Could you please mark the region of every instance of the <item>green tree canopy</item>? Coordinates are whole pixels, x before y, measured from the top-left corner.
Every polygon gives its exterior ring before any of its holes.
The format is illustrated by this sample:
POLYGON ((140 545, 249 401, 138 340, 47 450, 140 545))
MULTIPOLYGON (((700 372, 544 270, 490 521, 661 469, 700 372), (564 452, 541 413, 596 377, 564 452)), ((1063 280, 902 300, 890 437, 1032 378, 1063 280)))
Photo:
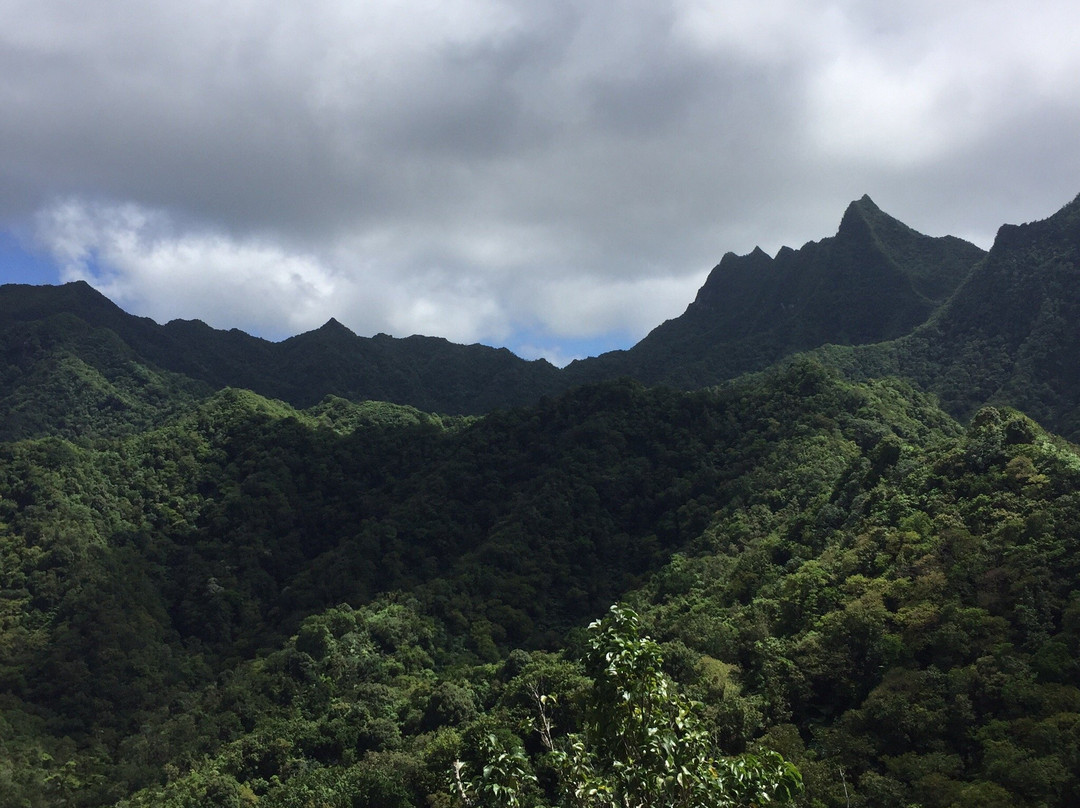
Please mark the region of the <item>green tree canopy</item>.
MULTIPOLYGON (((653 805, 674 808, 714 808, 787 803, 803 790, 799 771, 775 752, 727 757, 717 754, 713 740, 699 719, 700 705, 682 695, 663 671, 660 645, 641 633, 639 618, 631 609, 616 604, 605 618, 590 624, 586 667, 594 682, 579 732, 556 737, 547 706, 556 697, 539 695, 540 715, 537 726, 560 780, 557 804, 579 808, 645 808, 653 805)), ((493 736, 486 750, 492 757, 478 774, 470 778, 461 763, 455 765, 455 786, 459 799, 468 806, 499 806, 528 804, 522 792, 536 780, 521 749, 499 749, 493 736)))

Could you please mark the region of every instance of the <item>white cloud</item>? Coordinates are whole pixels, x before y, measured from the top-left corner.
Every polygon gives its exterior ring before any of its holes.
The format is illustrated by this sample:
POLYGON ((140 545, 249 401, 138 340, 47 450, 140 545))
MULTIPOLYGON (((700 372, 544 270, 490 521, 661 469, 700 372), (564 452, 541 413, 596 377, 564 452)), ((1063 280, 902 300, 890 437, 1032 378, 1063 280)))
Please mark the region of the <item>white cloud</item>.
POLYGON ((831 53, 823 53, 808 85, 809 137, 836 162, 853 161, 903 169, 928 165, 938 161, 963 160, 963 153, 1006 125, 1010 119, 1030 114, 1032 107, 1047 103, 1080 103, 1080 51, 1065 44, 1080 17, 1074 4, 1047 2, 1020 9, 1004 2, 975 2, 894 4, 886 14, 853 1, 838 22, 831 53))
POLYGON ((530 314, 537 319, 545 332, 575 339, 593 338, 616 330, 642 336, 664 320, 682 314, 706 276, 703 271, 700 275, 683 278, 653 277, 610 281, 601 284, 590 278, 564 277, 526 285, 523 290, 532 304, 530 314))
POLYGON ((75 198, 56 203, 38 215, 37 238, 61 266, 62 280, 86 280, 115 301, 162 322, 175 318, 202 319, 219 328, 238 327, 264 333, 285 335, 321 325, 338 295, 351 284, 309 255, 289 252, 276 245, 254 239, 237 243, 222 233, 192 231, 177 233, 173 222, 163 212, 147 210, 136 205, 92 205, 75 198))

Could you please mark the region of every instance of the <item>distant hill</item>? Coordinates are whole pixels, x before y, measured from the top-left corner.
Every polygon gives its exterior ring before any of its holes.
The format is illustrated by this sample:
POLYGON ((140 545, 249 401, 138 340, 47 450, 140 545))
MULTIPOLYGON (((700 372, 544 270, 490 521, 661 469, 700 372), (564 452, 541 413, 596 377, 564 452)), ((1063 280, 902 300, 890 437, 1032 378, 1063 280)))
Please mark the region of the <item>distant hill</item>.
POLYGON ((199 321, 173 321, 164 325, 128 314, 81 280, 61 286, 4 285, 0 291, 0 439, 57 433, 69 436, 118 433, 160 422, 176 410, 223 387, 243 388, 305 408, 332 394, 355 400, 382 400, 450 414, 477 414, 497 408, 524 405, 565 387, 557 368, 543 360, 526 362, 506 350, 479 345, 461 346, 436 337, 359 337, 334 319, 316 330, 274 344, 235 330, 216 330, 199 321))

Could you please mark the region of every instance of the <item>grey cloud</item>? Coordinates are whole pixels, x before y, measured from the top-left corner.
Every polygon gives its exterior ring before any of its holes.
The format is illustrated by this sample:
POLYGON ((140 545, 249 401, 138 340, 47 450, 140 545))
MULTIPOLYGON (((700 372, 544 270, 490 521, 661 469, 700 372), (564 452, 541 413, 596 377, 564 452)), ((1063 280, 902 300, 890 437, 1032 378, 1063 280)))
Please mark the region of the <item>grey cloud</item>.
MULTIPOLYGON (((1080 160, 1073 145, 1080 106, 1080 57, 1060 31, 1080 21, 1074 6, 1052 1, 1036 10, 1000 6, 991 16, 977 2, 894 4, 713 0, 602 3, 451 0, 443 4, 284 2, 268 7, 228 0, 213 5, 96 3, 94 14, 58 0, 26 4, 0 0, 8 24, 0 34, 0 226, 11 230, 71 199, 101 221, 126 204, 169 224, 152 249, 117 251, 111 273, 147 311, 164 311, 169 286, 157 271, 198 247, 222 276, 233 259, 241 285, 192 274, 182 316, 198 316, 202 304, 226 318, 231 294, 248 294, 260 281, 250 262, 264 254, 275 269, 273 289, 312 289, 302 318, 289 320, 283 292, 261 320, 246 301, 234 304, 253 323, 280 322, 279 332, 334 315, 359 332, 420 330, 493 342, 527 330, 537 343, 604 331, 640 334, 681 310, 718 256, 830 236, 847 202, 868 192, 887 211, 930 233, 954 232, 985 242, 1001 222, 1047 215, 1080 190, 1080 160), (313 283, 292 283, 289 272, 310 273, 313 283)), ((43 243, 57 255, 56 231, 41 231, 43 243)))

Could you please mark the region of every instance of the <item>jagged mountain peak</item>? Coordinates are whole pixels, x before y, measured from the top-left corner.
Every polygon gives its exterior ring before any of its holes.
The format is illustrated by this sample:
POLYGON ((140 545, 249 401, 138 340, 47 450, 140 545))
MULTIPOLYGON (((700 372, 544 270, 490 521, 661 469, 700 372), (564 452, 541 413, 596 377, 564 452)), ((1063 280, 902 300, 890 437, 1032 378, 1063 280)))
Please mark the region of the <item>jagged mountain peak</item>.
POLYGON ((844 215, 852 213, 869 214, 883 214, 881 210, 871 198, 868 194, 864 194, 862 197, 849 203, 844 215))
POLYGON ((920 233, 882 211, 867 194, 847 205, 835 236, 808 243, 798 250, 784 246, 773 259, 758 246, 747 255, 725 254, 700 289, 694 306, 722 306, 739 297, 745 306, 748 285, 756 288, 765 283, 780 283, 787 287, 821 286, 829 275, 829 284, 863 284, 866 276, 876 278, 880 287, 888 276, 898 273, 903 277, 900 285, 912 286, 911 293, 932 302, 940 302, 955 289, 970 267, 983 254, 979 248, 956 239, 935 239, 920 233), (943 256, 958 250, 962 255, 959 263, 943 256), (944 260, 936 262, 934 253, 941 253, 944 260))
POLYGON ((345 335, 354 337, 357 336, 353 331, 341 323, 336 318, 331 317, 326 323, 316 330, 316 332, 326 335, 334 334, 345 335))
POLYGON ((720 261, 712 271, 704 284, 698 291, 696 303, 708 302, 716 282, 713 278, 747 271, 756 272, 767 271, 775 260, 759 246, 755 246, 751 252, 744 255, 740 255, 730 251, 724 254, 720 261))
POLYGON ((884 215, 880 208, 874 203, 867 194, 862 197, 850 203, 844 212, 837 235, 842 236, 849 233, 864 232, 870 227, 873 219, 884 215))
POLYGON ((713 383, 749 371, 761 369, 787 355, 830 343, 853 345, 875 343, 900 337, 927 320, 940 304, 951 295, 985 253, 980 248, 958 239, 926 237, 882 211, 867 194, 847 206, 836 236, 809 242, 799 249, 781 248, 773 259, 758 247, 742 257, 729 252, 715 267, 684 314, 659 326, 635 347, 617 357, 601 357, 595 365, 653 382, 690 386, 713 383))
POLYGON ((355 333, 341 323, 335 318, 331 317, 328 321, 318 328, 313 330, 304 332, 284 340, 281 344, 293 349, 297 346, 322 346, 322 348, 349 349, 355 348, 361 340, 355 333))
POLYGON ((928 238, 882 210, 869 196, 864 194, 861 198, 850 203, 844 212, 836 237, 841 240, 874 238, 879 240, 883 249, 890 252, 904 249, 904 242, 928 238))

